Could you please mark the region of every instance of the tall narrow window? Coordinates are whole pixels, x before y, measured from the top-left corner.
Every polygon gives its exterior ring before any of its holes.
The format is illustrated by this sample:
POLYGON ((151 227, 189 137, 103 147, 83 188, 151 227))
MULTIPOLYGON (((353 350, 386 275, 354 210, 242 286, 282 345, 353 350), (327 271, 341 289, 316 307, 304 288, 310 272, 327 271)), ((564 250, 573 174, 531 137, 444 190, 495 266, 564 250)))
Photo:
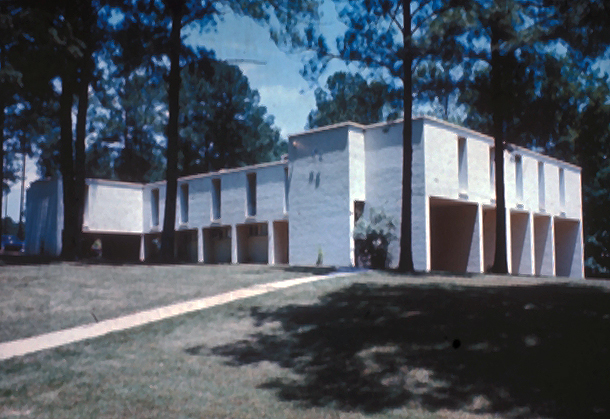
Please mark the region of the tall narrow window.
POLYGON ((86 226, 88 222, 89 202, 89 185, 85 184, 84 195, 84 200, 83 221, 83 225, 86 226))
POLYGON ((153 227, 159 226, 159 189, 152 189, 151 194, 151 211, 152 223, 153 227))
POLYGON ((538 190, 539 200, 539 206, 540 210, 544 210, 545 208, 545 182, 544 163, 542 162, 538 162, 538 186, 539 192, 538 190))
POLYGON ((247 216, 251 217, 256 215, 256 173, 247 173, 247 216))
POLYGON ((288 212, 289 204, 289 171, 288 167, 285 167, 284 170, 284 212, 286 213, 288 212))
POLYGON ((490 189, 492 193, 495 191, 495 147, 490 147, 489 162, 489 171, 490 185, 490 189))
POLYGON ((188 223, 189 200, 189 187, 188 183, 183 183, 180 187, 180 198, 181 220, 182 223, 188 223))
POLYGON ((523 176, 522 159, 522 155, 515 155, 515 165, 516 169, 515 173, 516 179, 515 177, 516 183, 516 196, 518 201, 522 201, 523 197, 523 176))
POLYGON ((212 180, 212 220, 219 220, 221 217, 221 180, 218 178, 212 180))
POLYGON ((562 209, 565 205, 565 177, 564 170, 563 168, 559 168, 559 193, 560 205, 562 209))
POLYGON ((466 138, 462 137, 458 137, 458 170, 459 184, 460 190, 468 190, 467 164, 467 151, 466 138))
POLYGON ((362 216, 364 212, 365 201, 354 201, 354 227, 358 221, 362 216))

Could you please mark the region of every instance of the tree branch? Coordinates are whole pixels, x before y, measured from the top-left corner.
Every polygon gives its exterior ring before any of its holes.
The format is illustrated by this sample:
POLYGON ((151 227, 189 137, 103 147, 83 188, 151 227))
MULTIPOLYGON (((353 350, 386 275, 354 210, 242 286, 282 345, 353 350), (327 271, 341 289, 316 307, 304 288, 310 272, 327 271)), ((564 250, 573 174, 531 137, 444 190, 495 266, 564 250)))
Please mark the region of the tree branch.
MULTIPOLYGON (((396 18, 396 14, 398 13, 398 5, 399 3, 397 1, 397 6, 394 11, 394 13, 391 13, 391 18, 399 29, 404 36, 405 30, 405 28, 398 22, 396 18)), ((430 1, 432 0, 428 0, 430 1)))

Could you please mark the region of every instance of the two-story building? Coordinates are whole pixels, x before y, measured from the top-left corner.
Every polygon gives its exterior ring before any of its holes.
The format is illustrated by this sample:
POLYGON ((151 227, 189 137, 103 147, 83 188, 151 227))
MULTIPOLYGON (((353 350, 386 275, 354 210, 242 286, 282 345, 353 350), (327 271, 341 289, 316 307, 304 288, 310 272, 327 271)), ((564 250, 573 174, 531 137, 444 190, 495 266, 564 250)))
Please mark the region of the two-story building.
MULTIPOLYGON (((371 207, 382 209, 399 223, 401 218, 402 168, 402 121, 364 126, 349 122, 312 130, 290 136, 288 159, 281 161, 179 178, 176 221, 176 254, 179 260, 208 263, 255 263, 311 265, 321 258, 326 265, 353 266, 355 262, 354 226, 357 214, 367 215, 371 207)), ((412 212, 413 255, 416 269, 428 271, 485 272, 493 262, 495 247, 495 177, 493 138, 428 116, 413 119, 412 212)), ((505 151, 506 223, 509 271, 514 274, 584 277, 580 168, 524 148, 509 146, 505 151)), ((153 260, 157 252, 163 223, 166 183, 138 184, 88 179, 84 227, 86 243, 102 239, 104 256, 136 260, 153 260)), ((60 254, 62 220, 61 180, 34 182, 27 194, 26 252, 60 254)), ((397 241, 390 246, 391 265, 397 264, 399 250, 397 241)))

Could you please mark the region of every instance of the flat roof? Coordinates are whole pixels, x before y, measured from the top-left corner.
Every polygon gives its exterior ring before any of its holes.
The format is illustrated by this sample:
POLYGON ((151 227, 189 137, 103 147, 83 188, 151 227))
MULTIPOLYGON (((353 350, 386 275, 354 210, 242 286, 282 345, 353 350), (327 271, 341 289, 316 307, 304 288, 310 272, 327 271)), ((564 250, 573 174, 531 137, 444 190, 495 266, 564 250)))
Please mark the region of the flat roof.
MULTIPOLYGON (((404 123, 404 118, 400 118, 394 120, 384 121, 372 124, 366 125, 350 121, 333 124, 289 135, 290 138, 318 132, 347 127, 353 127, 365 131, 369 129, 404 123)), ((464 132, 481 138, 493 143, 495 138, 486 134, 432 116, 424 115, 419 115, 412 118, 413 121, 421 120, 428 121, 445 126, 450 129, 464 132)), ((533 150, 510 143, 506 143, 505 150, 511 151, 510 148, 517 150, 521 153, 549 160, 563 166, 569 167, 580 171, 583 170, 579 166, 559 159, 533 150)))
MULTIPOLYGON (((384 121, 372 124, 365 125, 351 121, 347 121, 316 128, 289 135, 289 138, 325 131, 349 127, 355 128, 363 131, 380 127, 399 124, 403 123, 404 119, 400 118, 394 120, 384 121)), ((231 173, 288 164, 288 160, 278 160, 276 161, 228 169, 179 177, 178 181, 190 180, 200 178, 219 176, 226 173, 231 173)), ((444 126, 453 130, 461 131, 479 137, 493 143, 494 138, 488 135, 432 116, 424 115, 413 116, 413 121, 423 120, 432 122, 444 126)), ((581 167, 533 150, 510 143, 506 143, 505 149, 511 152, 510 148, 516 150, 525 155, 529 155, 541 158, 555 162, 561 165, 581 171, 581 167)), ((113 184, 119 186, 144 187, 150 185, 161 185, 167 182, 164 180, 148 183, 140 183, 91 178, 85 180, 90 183, 113 184)), ((36 182, 55 180, 46 178, 35 181, 36 182)))
MULTIPOLYGON (((283 165, 285 165, 289 162, 286 160, 276 160, 278 161, 268 162, 258 164, 227 169, 221 169, 218 171, 196 174, 180 177, 178 178, 178 182, 182 181, 208 177, 213 177, 229 173, 233 173, 269 167, 283 165)), ((145 185, 161 185, 166 183, 166 179, 161 181, 152 182, 145 185)))
POLYGON ((111 180, 95 178, 86 178, 86 183, 92 184, 90 183, 104 184, 120 186, 139 188, 143 188, 145 184, 146 183, 132 182, 121 181, 115 180, 111 180))

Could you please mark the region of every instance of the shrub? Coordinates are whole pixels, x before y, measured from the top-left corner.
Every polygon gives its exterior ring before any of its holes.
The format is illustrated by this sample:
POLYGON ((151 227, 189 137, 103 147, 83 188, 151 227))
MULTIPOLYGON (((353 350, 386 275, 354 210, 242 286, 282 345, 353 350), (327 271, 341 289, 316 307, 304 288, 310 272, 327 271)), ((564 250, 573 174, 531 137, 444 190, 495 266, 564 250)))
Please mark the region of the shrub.
POLYGON ((394 219, 386 214, 383 210, 377 210, 371 207, 370 212, 370 217, 361 217, 357 222, 354 229, 354 238, 356 242, 356 262, 357 266, 370 267, 374 269, 385 269, 390 262, 390 256, 388 250, 390 243, 397 238, 394 233, 396 226, 394 219))

